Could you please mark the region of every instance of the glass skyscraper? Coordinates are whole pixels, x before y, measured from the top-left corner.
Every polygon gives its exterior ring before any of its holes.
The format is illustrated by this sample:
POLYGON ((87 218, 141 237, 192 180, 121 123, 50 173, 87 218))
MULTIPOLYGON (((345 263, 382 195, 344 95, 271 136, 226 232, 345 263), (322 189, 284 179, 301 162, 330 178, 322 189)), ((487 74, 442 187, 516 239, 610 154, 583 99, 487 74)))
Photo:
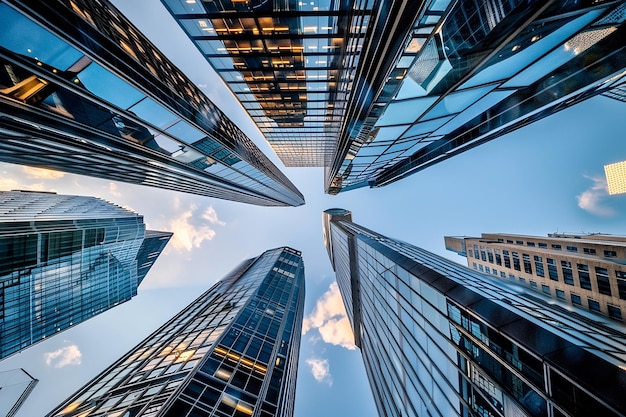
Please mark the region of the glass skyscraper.
POLYGON ((302 194, 229 118, 222 112, 178 69, 123 16, 108 1, 56 0, 41 2, 2 0, 0 4, 0 152, 0 161, 29 165, 266 206, 297 206, 305 203, 302 194))
POLYGON ((0 359, 12 354, 130 299, 137 294, 137 288, 170 239, 172 233, 146 231, 142 216, 95 197, 68 196, 38 192, 12 191, 0 193, 0 359))
POLYGON ((623 89, 626 64, 626 5, 620 1, 580 1, 562 0, 535 2, 518 0, 348 1, 322 0, 305 1, 161 0, 189 37, 230 87, 286 166, 325 166, 325 190, 331 194, 366 186, 383 186, 593 96, 623 89))
POLYGON ((38 381, 29 374, 23 369, 11 369, 13 370, 0 371, 0 415, 7 417, 13 417, 34 388, 38 381))
POLYGON ((298 358, 305 295, 304 268, 300 252, 284 247, 266 251, 258 257, 244 261, 205 293, 48 415, 49 417, 88 416, 178 417, 205 416, 268 417, 293 415, 298 358))
POLYGON ((490 416, 519 417, 626 416, 626 333, 623 324, 579 310, 572 311, 567 305, 512 283, 503 282, 406 243, 386 237, 353 223, 350 211, 330 208, 323 215, 324 238, 357 343, 362 352, 366 370, 380 416, 490 416))

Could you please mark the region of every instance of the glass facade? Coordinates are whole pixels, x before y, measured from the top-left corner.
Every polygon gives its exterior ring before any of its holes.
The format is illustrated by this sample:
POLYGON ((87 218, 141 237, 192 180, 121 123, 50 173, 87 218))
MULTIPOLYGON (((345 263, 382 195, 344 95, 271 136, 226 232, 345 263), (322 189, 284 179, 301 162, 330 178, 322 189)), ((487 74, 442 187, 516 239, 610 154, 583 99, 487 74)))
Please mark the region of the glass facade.
POLYGON ((0 193, 0 359, 10 355, 130 299, 137 294, 138 286, 171 237, 171 233, 146 231, 142 216, 102 200, 91 197, 65 196, 48 193, 13 191, 0 193))
POLYGON ((365 186, 382 186, 597 94, 617 96, 623 87, 626 62, 624 27, 626 5, 617 1, 576 1, 532 2, 517 0, 446 0, 399 2, 390 0, 238 1, 161 0, 183 29, 235 94, 287 166, 325 166, 325 190, 331 194, 365 186))
POLYGON ((23 369, 14 369, 0 372, 0 415, 7 417, 13 417, 34 388, 38 381, 29 374, 23 369))
POLYGON ((261 417, 293 415, 299 346, 304 304, 304 268, 300 252, 286 247, 266 251, 260 256, 245 261, 186 308, 52 412, 48 416, 94 416, 178 417, 195 416, 256 416, 261 417))
POLYGON ((0 1, 0 25, 4 28, 0 34, 0 161, 31 165, 249 203, 269 206, 300 205, 305 202, 299 191, 232 121, 227 118, 211 101, 107 1, 57 0, 32 4, 18 0, 0 1))
POLYGON ((379 414, 386 416, 489 416, 562 417, 598 415, 621 416, 626 415, 626 402, 623 395, 626 385, 625 334, 622 326, 601 317, 592 319, 567 309, 565 305, 516 285, 502 282, 406 243, 385 237, 351 222, 351 212, 334 209, 323 214, 327 247, 332 249, 332 263, 343 296, 347 286, 353 290, 344 299, 348 312, 359 303, 359 325, 351 318, 356 339, 361 350, 379 414))

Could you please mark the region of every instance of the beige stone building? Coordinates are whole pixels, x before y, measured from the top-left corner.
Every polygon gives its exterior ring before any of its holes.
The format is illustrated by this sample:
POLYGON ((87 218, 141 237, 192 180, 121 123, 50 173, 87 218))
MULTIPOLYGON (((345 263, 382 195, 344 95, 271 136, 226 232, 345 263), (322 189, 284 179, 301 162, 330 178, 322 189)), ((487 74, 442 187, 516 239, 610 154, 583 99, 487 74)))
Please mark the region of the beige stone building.
POLYGON ((575 307, 602 314, 616 320, 623 321, 626 317, 626 237, 603 234, 550 234, 546 237, 492 233, 485 233, 480 237, 445 237, 446 249, 466 257, 469 267, 482 273, 521 284, 546 295, 566 302, 575 307))

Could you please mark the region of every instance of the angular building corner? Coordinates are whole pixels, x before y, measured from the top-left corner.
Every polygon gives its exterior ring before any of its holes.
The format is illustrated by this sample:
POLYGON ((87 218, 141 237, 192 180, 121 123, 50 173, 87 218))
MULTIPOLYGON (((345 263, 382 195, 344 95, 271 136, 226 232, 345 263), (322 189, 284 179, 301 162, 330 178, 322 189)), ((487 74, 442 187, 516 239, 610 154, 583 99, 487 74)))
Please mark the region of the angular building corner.
POLYGON ((0 360, 103 312, 136 296, 138 287, 172 236, 169 232, 146 231, 142 216, 108 202, 93 197, 69 196, 46 192, 14 191, 1 191, 0 196, 0 360))
MULTIPOLYGON (((332 208, 324 213, 325 239, 350 321, 359 339, 359 344, 379 415, 388 417, 437 415, 442 416, 565 417, 600 415, 605 416, 626 416, 626 358, 626 329, 623 324, 603 317, 571 309, 568 305, 513 283, 503 282, 404 242, 386 237, 352 222, 350 212, 332 208)), ((450 247, 463 251, 462 246, 457 242, 450 247)))
POLYGON ((246 135, 108 1, 62 0, 35 2, 20 0, 1 0, 0 5, 0 150, 0 161, 33 166, 265 206, 297 206, 305 203, 303 196, 287 178, 254 144, 246 135))
POLYGON ((31 393, 35 386, 39 381, 33 377, 23 369, 12 369, 10 370, 0 371, 0 415, 7 417, 14 417, 21 406, 31 393))
POLYGON ((332 194, 357 188, 384 186, 594 96, 603 95, 624 101, 626 58, 626 3, 619 1, 581 1, 555 0, 536 2, 520 0, 354 1, 299 1, 161 0, 201 53, 233 91, 285 165, 325 167, 325 191, 332 194))
POLYGON ((49 414, 48 417, 61 417, 95 415, 146 417, 227 416, 288 417, 293 415, 298 361, 305 296, 304 267, 300 251, 286 247, 266 251, 257 257, 244 261, 197 299, 49 414))

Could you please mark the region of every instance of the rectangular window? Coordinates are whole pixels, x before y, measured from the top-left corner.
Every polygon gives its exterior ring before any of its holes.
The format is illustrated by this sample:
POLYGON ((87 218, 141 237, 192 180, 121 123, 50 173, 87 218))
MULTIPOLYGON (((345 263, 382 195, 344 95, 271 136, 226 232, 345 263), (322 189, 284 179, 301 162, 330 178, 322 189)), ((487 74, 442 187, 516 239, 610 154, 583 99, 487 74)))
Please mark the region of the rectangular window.
POLYGON ((556 263, 555 259, 547 258, 549 277, 551 280, 558 281, 558 275, 556 263))
POLYGON ((551 291, 550 287, 544 284, 542 284, 542 291, 544 294, 551 295, 551 291))
POLYGON ((487 254, 488 257, 488 261, 491 263, 494 263, 494 257, 492 252, 489 248, 487 254))
POLYGON ((469 249, 469 257, 473 257, 473 250, 471 249, 469 249))
POLYGON ((537 287, 537 282, 533 281, 530 281, 530 284, 531 288, 536 289, 537 289, 538 285, 537 287))
POLYGON ((577 305, 582 305, 581 301, 581 297, 578 295, 572 293, 571 296, 571 298, 572 304, 577 305))
POLYGON ((522 277, 518 277, 519 282, 523 284, 525 284, 525 279, 522 277))
POLYGON ((474 257, 477 259, 479 259, 479 252, 478 247, 477 245, 473 245, 474 251, 474 257))
POLYGON ((486 258, 486 254, 484 250, 481 250, 480 252, 480 256, 482 261, 486 261, 487 260, 486 258))
POLYGON ((572 252, 577 252, 578 250, 579 249, 575 246, 566 246, 567 251, 572 252))
POLYGON ((477 265, 474 261, 472 264, 472 268, 475 270, 477 270, 477 265))
POLYGON ((523 245, 523 241, 519 240, 516 240, 516 244, 519 245, 523 245))
POLYGON ((490 274, 491 272, 490 267, 485 267, 485 272, 486 274, 490 274))
POLYGON ((544 268, 544 267, 541 256, 534 255, 534 259, 535 265, 536 275, 540 277, 545 277, 544 268))
POLYGON ((535 247, 535 243, 533 242, 527 242, 527 246, 534 247, 535 247))
POLYGON ((509 258, 508 254, 504 254, 504 266, 507 268, 511 268, 511 264, 510 257, 509 258))
POLYGON ((590 278, 590 276, 588 272, 580 271, 578 271, 580 286, 581 288, 589 290, 592 290, 590 278))
POLYGON ((604 250, 604 256, 607 257, 615 257, 617 256, 616 251, 604 250))
POLYGON ((611 288, 608 270, 605 268, 595 267, 596 277, 598 287, 598 291, 602 294, 611 295, 611 288))
POLYGON ((555 244, 553 244, 551 245, 552 249, 557 250, 561 250, 561 245, 555 244))
POLYGON ((615 273, 616 273, 618 288, 619 295, 620 299, 626 299, 626 272, 617 270, 615 273))
POLYGON ((607 305, 607 306, 609 317, 618 320, 622 321, 622 315, 621 310, 619 307, 611 305, 607 305))
POLYGON ((500 277, 502 278, 506 278, 506 273, 502 271, 500 273, 500 277))
POLYGON ((574 286, 573 272, 572 274, 571 263, 571 262, 567 261, 561 261, 562 270, 564 281, 566 284, 574 286))
POLYGON ((493 269, 492 270, 493 275, 496 275, 497 277, 498 273, 498 272, 495 268, 493 269))
POLYGON ((596 254, 596 250, 593 248, 583 248, 583 252, 586 254, 594 255, 596 254))
POLYGON ((563 290, 557 289, 556 290, 556 294, 557 298, 564 300, 566 299, 565 296, 565 292, 563 290))
POLYGON ((527 254, 523 254, 524 271, 528 274, 532 274, 532 269, 530 260, 530 256, 527 254))
POLYGON ((520 261, 518 252, 512 252, 513 262, 513 266, 515 270, 520 271, 521 271, 520 261))
POLYGON ((510 240, 505 241, 509 244, 513 244, 513 242, 514 241, 510 240))
POLYGON ((478 265, 480 273, 481 272, 485 271, 484 270, 483 265, 478 265))
POLYGON ((599 302, 591 299, 589 299, 588 302, 589 308, 591 311, 600 312, 601 312, 601 310, 599 302))
POLYGON ((496 253, 495 256, 496 265, 497 265, 501 266, 502 264, 502 259, 500 254, 496 253))
POLYGON ((509 274, 509 279, 511 280, 515 280, 516 278, 514 274, 509 274))
POLYGON ((542 242, 538 243, 538 247, 541 248, 547 248, 547 244, 545 243, 540 243, 542 242))

